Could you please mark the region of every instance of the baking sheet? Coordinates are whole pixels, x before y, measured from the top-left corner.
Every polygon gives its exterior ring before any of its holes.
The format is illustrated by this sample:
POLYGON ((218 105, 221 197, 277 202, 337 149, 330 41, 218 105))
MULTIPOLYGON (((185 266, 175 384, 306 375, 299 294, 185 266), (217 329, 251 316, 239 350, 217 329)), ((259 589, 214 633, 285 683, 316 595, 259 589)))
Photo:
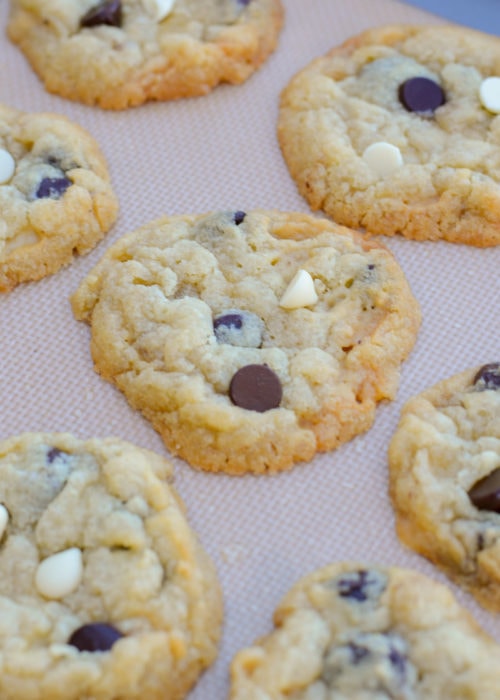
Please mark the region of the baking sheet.
POLYGON ((476 0, 473 3, 468 0, 409 0, 413 5, 457 23, 483 31, 498 35, 500 34, 500 4, 498 0, 476 0))
MULTIPOLYGON (((221 86, 207 97, 149 105, 122 112, 107 112, 73 103, 46 93, 19 51, 5 39, 7 0, 0 0, 0 101, 27 111, 57 111, 77 121, 95 135, 108 159, 122 211, 114 228, 95 250, 58 274, 0 297, 0 438, 27 431, 69 431, 82 438, 116 435, 165 454, 164 444, 146 421, 129 408, 124 397, 94 372, 89 352, 89 328, 72 317, 68 297, 109 246, 123 234, 163 214, 181 214, 223 209, 275 208, 308 212, 309 208, 298 194, 282 159, 275 136, 278 94, 297 70, 349 36, 371 26, 397 22, 438 23, 440 18, 394 0, 285 0, 286 23, 277 52, 244 86, 221 86)), ((219 659, 202 678, 189 700, 220 700, 227 695, 229 662, 234 653, 271 628, 271 615, 281 597, 299 577, 334 560, 348 558, 416 568, 444 582, 437 570, 396 541, 387 490, 386 450, 404 400, 431 384, 467 367, 500 359, 498 310, 500 249, 476 249, 444 243, 421 243, 395 238, 383 241, 394 251, 422 307, 423 323, 415 349, 403 367, 398 400, 380 406, 373 429, 344 446, 276 477, 228 477, 197 472, 180 460, 174 460, 177 487, 187 505, 191 521, 218 568, 225 596, 225 624, 219 659)), ((471 598, 449 584, 482 625, 500 641, 500 620, 479 608, 471 598)))

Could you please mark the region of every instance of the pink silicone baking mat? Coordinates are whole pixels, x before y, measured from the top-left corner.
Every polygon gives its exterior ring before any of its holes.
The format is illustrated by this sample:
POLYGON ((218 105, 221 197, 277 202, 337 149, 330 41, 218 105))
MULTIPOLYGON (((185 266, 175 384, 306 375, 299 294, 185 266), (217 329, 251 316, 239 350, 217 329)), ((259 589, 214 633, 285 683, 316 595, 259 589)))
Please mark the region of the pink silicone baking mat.
MULTIPOLYGON (((166 455, 160 437, 139 414, 130 409, 123 395, 94 372, 89 352, 89 327, 73 320, 68 297, 114 240, 162 214, 180 214, 222 209, 274 208, 309 212, 308 204, 299 196, 282 159, 275 136, 279 92, 300 68, 349 36, 371 26, 389 23, 443 21, 414 7, 392 0, 285 0, 286 22, 276 54, 243 86, 223 86, 203 98, 148 105, 117 113, 79 105, 46 93, 19 51, 5 37, 8 2, 0 0, 0 101, 22 110, 59 112, 77 121, 95 136, 107 158, 122 208, 116 225, 96 249, 56 275, 0 296, 0 438, 28 431, 69 431, 81 438, 116 435, 166 455)), ((445 580, 430 564, 402 546, 394 535, 393 516, 387 494, 386 447, 397 423, 402 402, 429 385, 468 367, 500 359, 500 275, 500 249, 476 249, 444 243, 420 243, 395 238, 384 240, 396 255, 422 307, 423 323, 414 351, 402 369, 398 400, 380 406, 373 429, 337 450, 275 477, 231 477, 199 473, 180 460, 174 460, 177 488, 187 505, 190 520, 217 566, 225 595, 225 623, 219 658, 190 694, 190 700, 220 700, 227 695, 229 662, 235 652, 271 629, 271 615, 281 597, 299 577, 334 560, 348 558, 416 568, 437 579, 445 580)), ((500 641, 500 620, 477 607, 472 598, 453 589, 485 628, 500 641)))

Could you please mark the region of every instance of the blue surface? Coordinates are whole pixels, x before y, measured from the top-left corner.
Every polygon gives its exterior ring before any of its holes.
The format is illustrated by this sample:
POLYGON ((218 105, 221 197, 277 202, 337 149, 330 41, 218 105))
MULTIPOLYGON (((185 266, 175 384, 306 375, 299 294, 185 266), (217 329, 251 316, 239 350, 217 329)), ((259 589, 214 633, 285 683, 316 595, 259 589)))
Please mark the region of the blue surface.
POLYGON ((487 32, 491 34, 500 35, 500 0, 408 0, 408 3, 416 6, 457 23, 461 24, 487 32))

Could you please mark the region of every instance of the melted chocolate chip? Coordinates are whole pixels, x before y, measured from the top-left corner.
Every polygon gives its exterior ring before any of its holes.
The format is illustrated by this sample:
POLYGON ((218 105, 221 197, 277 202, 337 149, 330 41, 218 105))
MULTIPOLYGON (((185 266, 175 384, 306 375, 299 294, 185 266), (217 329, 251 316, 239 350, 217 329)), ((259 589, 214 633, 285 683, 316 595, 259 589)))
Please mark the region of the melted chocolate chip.
POLYGON ((57 447, 51 447, 47 453, 47 464, 51 464, 59 459, 65 462, 68 457, 68 453, 61 450, 57 447))
POLYGON ((434 81, 425 77, 415 77, 407 80, 400 85, 398 93, 399 99, 401 103, 408 111, 420 114, 431 114, 445 102, 445 94, 441 87, 434 81))
POLYGON ((243 327, 243 320, 241 315, 237 313, 228 313, 215 318, 213 324, 216 335, 217 336, 218 329, 231 329, 233 328, 239 330, 243 327))
POLYGON ((472 503, 477 509, 500 513, 500 468, 497 468, 487 476, 480 480, 469 490, 468 495, 472 503))
POLYGON ((122 11, 121 0, 103 0, 93 7, 80 19, 80 27, 92 27, 102 25, 106 25, 120 27, 122 23, 122 11))
POLYGON ((60 177, 52 178, 47 177, 42 180, 36 192, 36 198, 40 199, 43 198, 49 198, 56 199, 60 198, 71 185, 72 183, 69 179, 64 176, 60 177))
POLYGON ((351 656, 351 662, 355 665, 359 664, 362 661, 368 656, 369 656, 370 652, 367 648, 358 644, 351 642, 348 646, 351 656))
POLYGON ((399 673, 402 678, 404 678, 406 674, 407 657, 400 652, 394 647, 391 647, 389 653, 388 657, 391 664, 395 670, 399 673))
POLYGON ((348 577, 340 578, 337 583, 338 590, 341 597, 350 598, 362 602, 366 600, 368 596, 366 587, 368 576, 368 571, 362 570, 354 573, 348 577))
POLYGON ((500 363, 491 363, 483 366, 476 374, 473 380, 473 384, 480 390, 500 390, 500 363))
POLYGON ((364 602, 370 599, 376 602, 385 589, 386 585, 386 579, 376 571, 361 570, 346 573, 335 579, 335 583, 339 596, 357 602, 364 602))
POLYGON ((246 213, 242 211, 236 211, 233 216, 233 220, 236 225, 237 225, 241 224, 244 220, 246 216, 246 213))
POLYGON ((226 312, 216 317, 213 322, 214 332, 218 343, 244 347, 260 347, 262 343, 262 336, 264 328, 264 324, 261 318, 251 312, 234 309, 226 312))
POLYGON ((279 379, 275 373, 266 365, 251 364, 243 367, 236 372, 231 381, 229 389, 229 394, 231 399, 234 404, 242 408, 259 412, 263 412, 278 407, 282 398, 282 387, 279 379))
POLYGON ((93 652, 110 650, 116 641, 124 635, 111 625, 104 623, 91 623, 82 626, 73 632, 67 644, 74 646, 80 651, 88 651, 93 652))

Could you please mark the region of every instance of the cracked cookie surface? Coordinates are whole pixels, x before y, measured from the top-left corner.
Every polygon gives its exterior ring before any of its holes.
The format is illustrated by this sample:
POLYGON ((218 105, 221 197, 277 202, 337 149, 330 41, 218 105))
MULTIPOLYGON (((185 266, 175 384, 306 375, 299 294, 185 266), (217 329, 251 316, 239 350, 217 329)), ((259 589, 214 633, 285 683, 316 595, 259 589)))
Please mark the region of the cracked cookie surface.
POLYGON ((47 113, 25 113, 0 104, 0 158, 3 164, 0 169, 0 292, 8 291, 21 282, 37 280, 55 272, 72 261, 75 254, 83 254, 92 249, 114 223, 119 208, 112 188, 105 159, 93 137, 77 124, 60 115, 47 113))
POLYGON ((278 129, 279 142, 286 162, 300 192, 314 209, 322 209, 339 223, 383 235, 400 234, 416 240, 444 240, 478 246, 500 245, 500 118, 488 95, 492 90, 490 81, 485 99, 485 80, 500 75, 500 45, 497 38, 458 26, 403 26, 383 27, 367 31, 350 39, 324 56, 315 60, 296 75, 282 93, 278 129))
POLYGON ((378 401, 395 397, 401 364, 413 346, 420 323, 420 311, 399 265, 386 248, 332 222, 299 213, 240 211, 159 219, 128 235, 110 249, 71 298, 76 318, 91 323, 91 352, 98 372, 119 387, 132 406, 142 411, 173 452, 199 468, 236 474, 271 472, 291 467, 297 461, 311 459, 317 451, 331 450, 371 426, 378 401))
POLYGON ((496 676, 500 653, 500 647, 482 631, 466 610, 461 607, 446 587, 419 573, 403 569, 343 562, 330 565, 303 578, 287 593, 274 614, 275 630, 236 655, 231 666, 231 700, 363 700, 423 700, 432 699, 467 700, 500 697, 496 676))
POLYGON ((283 8, 280 0, 176 0, 169 14, 161 19, 154 0, 107 0, 101 3, 90 0, 12 0, 7 34, 23 51, 48 90, 70 99, 109 109, 122 109, 141 104, 149 100, 166 100, 205 94, 222 82, 237 84, 246 80, 266 59, 276 46, 283 19, 283 8))
POLYGON ((181 699, 186 695, 201 671, 215 659, 221 622, 221 593, 214 568, 186 519, 184 507, 172 486, 172 467, 162 456, 115 438, 79 440, 68 434, 32 433, 0 441, 0 611, 0 696, 6 700, 45 699, 81 700, 88 697, 103 700, 181 699))
POLYGON ((396 529, 402 541, 443 569, 450 578, 470 592, 487 608, 500 611, 500 514, 495 477, 500 474, 500 365, 494 363, 463 372, 439 383, 409 400, 403 408, 399 425, 391 441, 389 451, 390 491, 396 515, 396 529))

